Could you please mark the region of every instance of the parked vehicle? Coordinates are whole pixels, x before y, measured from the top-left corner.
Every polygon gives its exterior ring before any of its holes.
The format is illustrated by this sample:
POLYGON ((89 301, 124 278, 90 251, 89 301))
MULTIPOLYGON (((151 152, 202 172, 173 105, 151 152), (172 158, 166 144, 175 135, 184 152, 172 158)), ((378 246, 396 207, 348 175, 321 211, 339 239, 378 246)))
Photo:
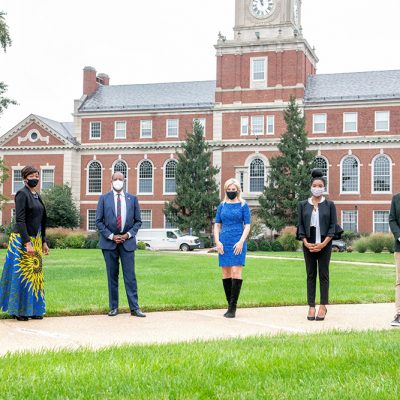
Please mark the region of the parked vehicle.
POLYGON ((346 251, 346 243, 342 240, 332 240, 332 248, 334 248, 338 249, 339 252, 343 252, 346 251))
POLYGON ((179 229, 140 229, 136 237, 137 241, 144 242, 149 249, 156 250, 171 250, 192 251, 193 249, 200 248, 200 241, 198 237, 194 236, 187 235, 183 235, 179 229))

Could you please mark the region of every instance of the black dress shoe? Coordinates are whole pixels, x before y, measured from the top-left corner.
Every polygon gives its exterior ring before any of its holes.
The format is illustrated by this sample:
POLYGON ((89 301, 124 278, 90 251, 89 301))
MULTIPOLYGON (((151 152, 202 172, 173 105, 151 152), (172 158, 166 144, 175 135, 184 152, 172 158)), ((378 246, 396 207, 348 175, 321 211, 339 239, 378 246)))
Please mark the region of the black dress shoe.
POLYGON ((42 320, 43 318, 43 316, 37 316, 33 315, 35 316, 31 316, 31 319, 36 320, 42 320))
POLYGON ((118 315, 118 310, 116 307, 115 309, 111 309, 108 314, 108 316, 112 317, 118 315))
POLYGON ((140 317, 142 318, 147 316, 143 313, 142 312, 140 309, 135 309, 137 310, 131 310, 131 315, 133 316, 140 317))
POLYGON ((28 317, 24 316, 14 315, 13 318, 17 319, 19 321, 28 321, 28 317))

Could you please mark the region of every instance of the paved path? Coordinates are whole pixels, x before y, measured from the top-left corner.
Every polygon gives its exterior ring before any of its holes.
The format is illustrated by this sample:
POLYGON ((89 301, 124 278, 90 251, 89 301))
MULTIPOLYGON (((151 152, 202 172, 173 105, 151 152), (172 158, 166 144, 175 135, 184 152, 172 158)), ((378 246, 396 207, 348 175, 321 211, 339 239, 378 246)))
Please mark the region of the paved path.
POLYGON ((0 320, 0 355, 20 351, 36 351, 44 349, 76 349, 82 347, 96 349, 113 345, 161 343, 241 337, 260 335, 274 335, 283 333, 296 334, 334 330, 398 329, 389 326, 394 314, 394 304, 330 305, 325 322, 306 321, 307 306, 256 308, 239 309, 235 319, 227 319, 222 316, 225 310, 211 310, 160 312, 148 313, 146 318, 132 317, 128 314, 122 314, 115 317, 109 317, 105 315, 49 318, 39 321, 30 320, 26 322, 11 320, 0 320))

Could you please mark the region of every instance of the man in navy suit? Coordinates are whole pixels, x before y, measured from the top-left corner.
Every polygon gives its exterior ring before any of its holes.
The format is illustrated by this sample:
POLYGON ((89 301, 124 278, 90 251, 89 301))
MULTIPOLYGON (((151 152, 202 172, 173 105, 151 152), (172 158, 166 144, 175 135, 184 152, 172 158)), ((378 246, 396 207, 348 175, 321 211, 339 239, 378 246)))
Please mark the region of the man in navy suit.
POLYGON ((99 245, 102 250, 106 265, 107 271, 110 309, 109 316, 116 316, 118 313, 118 292, 119 260, 121 260, 124 282, 129 305, 131 311, 131 315, 139 317, 146 317, 141 311, 138 304, 137 284, 135 273, 135 263, 136 235, 142 223, 140 213, 140 208, 136 196, 123 192, 124 182, 124 174, 117 172, 112 175, 112 191, 100 196, 96 213, 96 226, 100 233, 99 245))

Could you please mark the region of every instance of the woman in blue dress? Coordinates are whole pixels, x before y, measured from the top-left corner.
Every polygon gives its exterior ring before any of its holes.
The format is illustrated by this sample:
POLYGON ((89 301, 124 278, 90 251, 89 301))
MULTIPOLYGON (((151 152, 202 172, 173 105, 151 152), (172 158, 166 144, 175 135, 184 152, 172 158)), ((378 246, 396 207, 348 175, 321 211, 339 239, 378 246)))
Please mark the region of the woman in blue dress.
POLYGON ((16 220, 14 231, 10 237, 6 258, 0 282, 0 310, 7 312, 15 318, 21 321, 26 321, 30 318, 35 319, 42 319, 45 312, 43 267, 42 262, 42 254, 48 254, 48 247, 45 241, 46 211, 43 203, 35 188, 39 182, 39 171, 31 166, 26 166, 20 171, 24 182, 24 187, 15 194, 16 220))
POLYGON ((235 179, 230 179, 225 182, 224 189, 225 194, 223 202, 218 207, 215 220, 214 233, 214 237, 219 257, 219 266, 222 268, 223 284, 228 305, 228 311, 223 315, 227 318, 234 318, 236 314, 236 307, 242 284, 242 269, 245 264, 245 259, 247 247, 246 240, 250 230, 250 210, 248 205, 241 197, 241 188, 239 182, 235 179))

